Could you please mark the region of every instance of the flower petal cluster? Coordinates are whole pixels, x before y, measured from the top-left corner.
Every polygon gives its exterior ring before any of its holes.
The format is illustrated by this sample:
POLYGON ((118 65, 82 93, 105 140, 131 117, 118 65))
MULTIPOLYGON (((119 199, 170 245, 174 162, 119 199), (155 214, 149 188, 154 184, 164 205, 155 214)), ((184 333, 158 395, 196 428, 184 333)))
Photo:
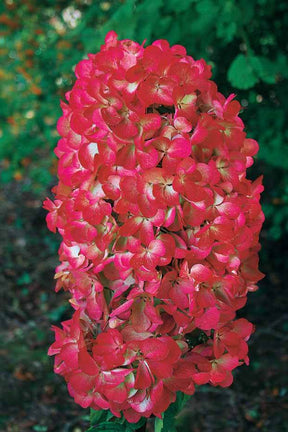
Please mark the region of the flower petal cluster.
POLYGON ((258 150, 257 142, 246 137, 242 120, 238 116, 241 107, 232 94, 226 99, 211 79, 210 66, 187 55, 184 47, 159 40, 146 47, 130 40, 118 41, 115 32, 109 32, 99 53, 90 55, 76 66, 76 82, 72 90, 66 94, 67 103, 62 103, 63 116, 59 119, 58 130, 61 137, 55 152, 59 159, 58 169, 59 183, 54 189, 55 201, 46 200, 44 206, 49 212, 47 219, 49 229, 60 233, 63 239, 59 252, 61 262, 56 273, 56 290, 63 288, 71 293, 71 304, 75 311, 73 317, 54 330, 56 338, 48 353, 55 356, 55 372, 64 376, 70 393, 81 406, 96 409, 110 409, 116 417, 123 413, 128 422, 137 422, 141 416, 160 416, 175 399, 176 391, 193 394, 195 386, 207 383, 224 387, 232 383, 232 369, 249 361, 247 343, 254 326, 245 319, 236 319, 236 312, 246 304, 247 292, 257 290, 257 283, 263 276, 258 269, 259 233, 264 219, 259 200, 262 191, 261 178, 253 182, 246 178, 246 171, 258 150))

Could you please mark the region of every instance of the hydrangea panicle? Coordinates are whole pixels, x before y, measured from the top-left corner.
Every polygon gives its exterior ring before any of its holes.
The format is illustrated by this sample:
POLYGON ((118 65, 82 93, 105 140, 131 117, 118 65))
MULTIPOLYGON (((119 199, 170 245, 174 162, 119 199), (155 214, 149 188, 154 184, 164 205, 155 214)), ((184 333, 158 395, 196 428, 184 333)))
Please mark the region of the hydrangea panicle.
POLYGON ((91 54, 77 65, 75 71, 77 79, 71 91, 66 94, 67 103, 61 102, 63 114, 58 123, 58 131, 61 136, 55 152, 59 160, 58 168, 59 184, 54 188, 55 200, 45 200, 44 207, 48 210, 47 223, 50 230, 59 232, 63 238, 59 251, 61 263, 56 270, 56 290, 63 288, 71 293, 71 304, 75 311, 71 319, 62 323, 62 329, 55 327, 55 341, 48 352, 55 357, 55 372, 63 376, 68 384, 68 390, 78 404, 95 409, 109 409, 117 417, 123 413, 128 422, 137 422, 141 417, 160 416, 175 399, 177 390, 192 395, 196 385, 229 386, 233 381, 232 370, 241 365, 249 363, 247 342, 254 327, 244 318, 236 319, 236 311, 245 305, 248 292, 257 289, 257 282, 264 276, 258 269, 259 234, 264 218, 259 201, 262 190, 261 178, 253 182, 245 176, 258 150, 257 142, 245 136, 243 121, 238 116, 241 107, 232 94, 226 99, 211 80, 211 70, 204 60, 194 60, 180 44, 170 47, 167 41, 159 40, 146 47, 130 40, 119 41, 115 32, 109 32, 99 53, 91 54))

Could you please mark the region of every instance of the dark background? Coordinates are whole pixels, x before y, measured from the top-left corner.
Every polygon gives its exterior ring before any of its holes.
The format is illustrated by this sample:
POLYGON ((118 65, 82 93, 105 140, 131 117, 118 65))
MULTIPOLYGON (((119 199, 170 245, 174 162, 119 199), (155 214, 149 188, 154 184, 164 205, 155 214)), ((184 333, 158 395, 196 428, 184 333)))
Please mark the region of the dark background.
POLYGON ((107 32, 113 28, 121 37, 151 43, 154 39, 165 38, 172 44, 180 42, 195 59, 204 58, 212 67, 214 79, 225 97, 234 92, 244 108, 241 115, 245 123, 248 136, 259 140, 260 148, 255 164, 249 171, 250 179, 264 173, 265 190, 261 199, 266 218, 261 238, 260 268, 267 276, 260 282, 258 291, 249 295, 247 306, 238 315, 246 317, 257 326, 250 342, 250 368, 244 366, 236 370, 234 384, 227 389, 204 386, 198 389, 179 418, 179 430, 195 432, 288 431, 288 380, 284 370, 287 363, 288 298, 287 294, 288 266, 287 242, 288 238, 288 153, 286 121, 288 117, 287 90, 288 67, 287 48, 288 9, 286 1, 262 0, 125 0, 96 1, 88 0, 3 0, 0 5, 0 92, 0 137, 1 181, 0 204, 1 305, 1 351, 2 363, 0 379, 3 412, 0 429, 9 432, 84 432, 88 425, 89 411, 79 408, 69 396, 63 379, 53 374, 53 360, 46 355, 53 338, 50 326, 71 317, 65 293, 54 294, 53 274, 57 261, 59 238, 47 230, 42 202, 56 182, 56 161, 52 151, 57 142, 56 122, 60 114, 59 101, 74 82, 73 66, 89 52, 97 52, 107 32))

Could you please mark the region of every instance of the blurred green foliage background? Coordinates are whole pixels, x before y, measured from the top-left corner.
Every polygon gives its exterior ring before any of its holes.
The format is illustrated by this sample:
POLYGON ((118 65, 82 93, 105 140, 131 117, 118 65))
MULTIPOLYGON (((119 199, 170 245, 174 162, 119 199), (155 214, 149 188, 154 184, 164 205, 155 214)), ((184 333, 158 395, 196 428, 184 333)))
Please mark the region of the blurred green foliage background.
POLYGON ((262 200, 266 220, 262 234, 261 271, 267 274, 258 291, 249 300, 244 315, 259 327, 251 347, 251 367, 240 372, 230 390, 205 389, 193 396, 192 408, 179 419, 180 429, 194 432, 241 431, 287 432, 288 384, 283 375, 288 356, 285 349, 288 301, 286 290, 288 274, 287 245, 288 241, 288 133, 286 125, 288 117, 288 60, 287 53, 288 3, 284 0, 1 0, 0 5, 0 169, 0 232, 1 236, 0 251, 5 259, 1 261, 0 284, 7 307, 3 314, 5 329, 3 349, 4 367, 0 380, 5 394, 4 413, 0 428, 9 432, 50 431, 81 432, 87 423, 87 412, 77 408, 67 395, 66 385, 52 373, 52 361, 48 360, 46 353, 53 336, 49 331, 50 324, 69 318, 66 294, 53 294, 53 270, 57 263, 58 238, 47 231, 41 202, 56 182, 57 161, 53 153, 58 139, 56 124, 61 112, 59 102, 74 83, 74 66, 89 53, 97 53, 108 30, 115 30, 121 39, 129 38, 139 42, 165 38, 172 44, 183 44, 194 59, 204 58, 212 67, 213 79, 224 96, 235 93, 243 108, 241 114, 248 136, 259 141, 260 150, 253 167, 248 170, 251 179, 263 174, 265 189, 262 200))

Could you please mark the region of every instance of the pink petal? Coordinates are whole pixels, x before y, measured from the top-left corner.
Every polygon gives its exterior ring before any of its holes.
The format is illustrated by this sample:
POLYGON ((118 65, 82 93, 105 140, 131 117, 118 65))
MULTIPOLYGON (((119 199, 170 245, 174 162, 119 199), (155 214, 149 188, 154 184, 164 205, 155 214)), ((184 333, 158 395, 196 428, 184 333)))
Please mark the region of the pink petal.
POLYGON ((105 396, 110 400, 114 402, 120 403, 120 404, 127 400, 128 394, 128 392, 124 383, 121 384, 115 387, 110 388, 106 388, 104 391, 105 396))
POLYGON ((234 331, 238 334, 243 338, 248 338, 246 337, 250 336, 254 329, 254 327, 252 323, 251 323, 247 320, 243 318, 239 319, 234 322, 234 331))
POLYGON ((195 318, 195 325, 203 330, 207 330, 214 329, 217 327, 219 321, 220 315, 220 311, 216 308, 218 307, 213 307, 206 309, 206 310, 202 316, 200 317, 195 318))
POLYGON ((208 383, 210 378, 210 373, 204 372, 200 372, 192 375, 192 378, 194 382, 198 385, 200 385, 208 383))
POLYGON ((136 232, 140 227, 143 222, 143 218, 141 217, 132 217, 125 222, 124 225, 121 226, 119 230, 119 234, 122 236, 130 236, 135 234, 136 232))
POLYGON ((207 267, 201 264, 196 264, 192 266, 190 272, 190 276, 194 278, 198 282, 202 282, 210 280, 212 276, 212 271, 207 267))
POLYGON ((191 152, 191 143, 187 140, 183 138, 176 138, 171 141, 171 143, 169 147, 168 154, 172 157, 180 158, 184 158, 189 156, 191 152))
POLYGON ((165 247, 162 241, 155 239, 157 240, 152 240, 149 244, 148 249, 150 253, 155 255, 158 256, 164 256, 166 251, 165 247))
POLYGON ((191 131, 192 127, 191 123, 184 117, 177 117, 174 121, 174 127, 178 130, 182 132, 187 133, 191 131))
POLYGON ((81 393, 86 393, 94 388, 95 382, 95 377, 89 376, 83 373, 79 372, 74 374, 69 377, 69 382, 72 387, 76 392, 81 393))
POLYGON ((134 300, 133 299, 129 299, 131 300, 127 300, 124 304, 121 305, 117 308, 112 311, 110 315, 111 318, 118 315, 123 314, 121 313, 125 312, 130 309, 132 305, 134 300))
POLYGON ((84 349, 79 352, 79 367, 85 374, 93 376, 98 375, 99 371, 99 368, 96 363, 94 359, 90 356, 86 350, 87 349, 84 349))
POLYGON ((234 357, 229 354, 224 354, 221 358, 217 360, 217 363, 221 365, 224 368, 228 370, 232 370, 238 366, 239 364, 239 359, 236 357, 234 357))
POLYGON ((154 379, 148 366, 145 361, 140 361, 138 367, 137 366, 137 371, 135 383, 135 388, 138 389, 145 389, 151 386, 151 385, 154 381, 154 379))
POLYGON ((78 369, 78 344, 76 343, 69 343, 65 345, 64 345, 62 349, 61 350, 61 358, 66 364, 68 366, 72 369, 78 369))
POLYGON ((166 344, 158 340, 153 338, 149 338, 141 343, 141 348, 145 357, 145 358, 150 359, 157 360, 161 360, 165 359, 168 353, 168 348, 166 344))

